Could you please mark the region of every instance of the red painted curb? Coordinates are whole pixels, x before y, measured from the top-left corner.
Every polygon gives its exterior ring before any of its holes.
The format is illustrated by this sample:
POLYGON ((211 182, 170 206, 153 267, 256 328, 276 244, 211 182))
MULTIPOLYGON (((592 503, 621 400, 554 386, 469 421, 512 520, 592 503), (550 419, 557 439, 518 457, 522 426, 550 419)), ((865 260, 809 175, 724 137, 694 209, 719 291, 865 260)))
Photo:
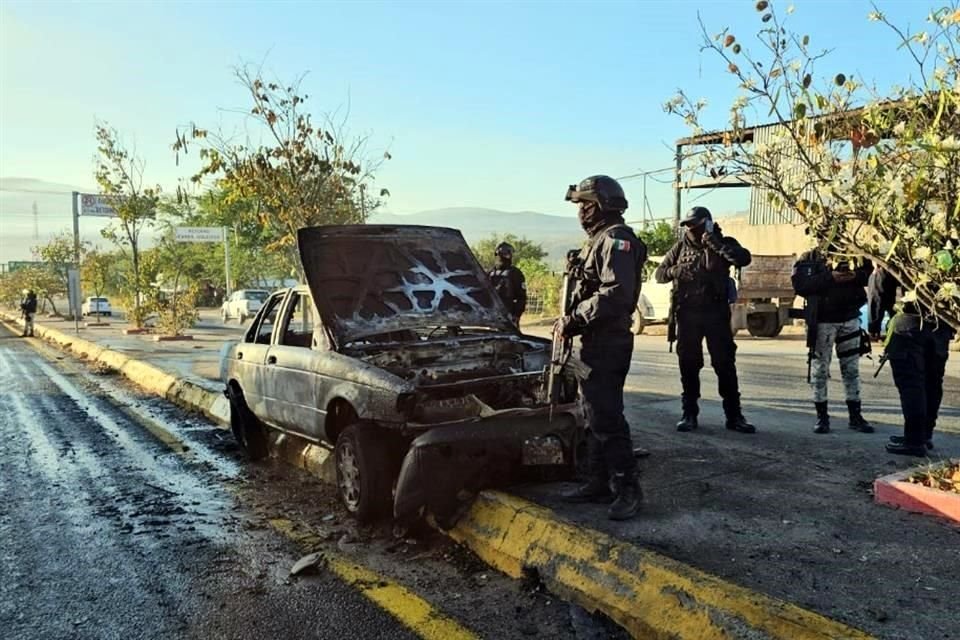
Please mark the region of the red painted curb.
POLYGON ((920 484, 908 482, 907 479, 917 473, 918 468, 917 468, 880 477, 874 481, 874 499, 876 503, 903 509, 910 512, 931 515, 960 526, 960 494, 930 488, 920 484))

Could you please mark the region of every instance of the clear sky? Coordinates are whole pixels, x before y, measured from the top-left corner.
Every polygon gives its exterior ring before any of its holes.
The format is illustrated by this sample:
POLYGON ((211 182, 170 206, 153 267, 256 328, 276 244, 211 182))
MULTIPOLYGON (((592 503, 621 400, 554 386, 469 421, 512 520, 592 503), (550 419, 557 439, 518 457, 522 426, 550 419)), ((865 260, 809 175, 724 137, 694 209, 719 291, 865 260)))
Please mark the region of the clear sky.
MULTIPOLYGON (((176 127, 193 121, 212 129, 221 121, 231 130, 237 121, 221 109, 246 108, 244 97, 231 75, 231 67, 245 61, 261 62, 277 77, 290 78, 309 71, 303 83, 315 112, 349 108, 351 130, 371 135, 371 150, 389 148, 394 158, 381 170, 379 182, 393 193, 386 210, 401 214, 456 205, 574 214, 562 200, 566 185, 594 172, 620 176, 672 165, 672 140, 687 133, 680 121, 663 113, 661 105, 679 86, 710 101, 720 126, 735 90, 720 61, 699 51, 698 10, 711 33, 729 25, 745 44, 761 24, 753 1, 513 2, 132 2, 70 3, 2 0, 0 14, 0 176, 37 178, 82 186, 93 185, 94 119, 105 119, 127 135, 147 162, 147 178, 171 189, 190 167, 176 167, 170 147, 176 127)), ((794 0, 793 25, 835 52, 817 71, 831 77, 839 70, 888 86, 911 70, 890 32, 865 18, 872 6, 864 0, 794 0)), ((880 8, 899 22, 921 29, 931 4, 924 0, 877 0, 880 8)), ((673 210, 670 187, 650 185, 654 213, 666 216, 673 210)), ((745 208, 717 193, 702 202, 721 208, 745 208)), ((627 181, 628 198, 640 205, 640 182, 627 181)), ((790 3, 776 2, 781 13, 790 3)))

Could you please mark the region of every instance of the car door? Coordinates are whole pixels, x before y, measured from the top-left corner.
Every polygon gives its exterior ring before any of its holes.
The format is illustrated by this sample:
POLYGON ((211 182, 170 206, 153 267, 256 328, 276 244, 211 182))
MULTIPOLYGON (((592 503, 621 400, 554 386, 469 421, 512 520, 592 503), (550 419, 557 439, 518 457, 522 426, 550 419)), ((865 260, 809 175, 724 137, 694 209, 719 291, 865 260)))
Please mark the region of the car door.
POLYGON ((238 345, 236 350, 237 366, 242 372, 243 391, 247 404, 257 417, 271 424, 276 424, 270 413, 269 400, 276 392, 269 386, 272 381, 266 376, 264 371, 268 352, 283 302, 287 292, 278 292, 269 298, 252 324, 245 334, 243 342, 238 345))
POLYGON ((268 386, 276 392, 270 403, 271 412, 283 428, 314 441, 319 441, 322 436, 326 412, 318 400, 322 392, 323 379, 318 375, 318 361, 326 355, 328 346, 319 328, 319 321, 311 295, 306 291, 294 291, 287 302, 273 343, 267 352, 265 375, 272 381, 268 386))

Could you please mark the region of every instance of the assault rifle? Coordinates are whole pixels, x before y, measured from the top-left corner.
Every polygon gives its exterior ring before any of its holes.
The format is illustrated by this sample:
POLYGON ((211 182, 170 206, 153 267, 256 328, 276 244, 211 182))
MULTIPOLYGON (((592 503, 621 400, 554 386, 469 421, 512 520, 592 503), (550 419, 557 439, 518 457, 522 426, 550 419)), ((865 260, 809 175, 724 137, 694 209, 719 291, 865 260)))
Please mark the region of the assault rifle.
POLYGON ((812 366, 812 362, 816 357, 816 351, 818 324, 817 318, 819 309, 820 300, 820 296, 816 295, 807 295, 805 298, 805 304, 803 310, 790 309, 789 314, 791 318, 797 318, 805 320, 806 330, 805 336, 807 351, 807 382, 811 383, 812 366))
MULTIPOLYGON (((591 368, 580 360, 572 357, 573 342, 572 338, 562 336, 558 331, 559 326, 555 326, 552 338, 551 357, 547 370, 546 388, 548 401, 550 406, 550 418, 552 419, 553 407, 560 403, 562 390, 564 386, 564 372, 568 371, 579 380, 583 380, 589 377, 591 368)), ((562 315, 569 315, 572 311, 572 304, 574 289, 577 282, 581 278, 582 264, 579 250, 570 250, 567 255, 567 265, 564 273, 560 299, 562 315)))
POLYGON ((670 298, 670 304, 668 312, 667 323, 668 352, 673 352, 673 346, 677 339, 677 320, 676 315, 678 303, 678 288, 676 282, 672 286, 670 298))

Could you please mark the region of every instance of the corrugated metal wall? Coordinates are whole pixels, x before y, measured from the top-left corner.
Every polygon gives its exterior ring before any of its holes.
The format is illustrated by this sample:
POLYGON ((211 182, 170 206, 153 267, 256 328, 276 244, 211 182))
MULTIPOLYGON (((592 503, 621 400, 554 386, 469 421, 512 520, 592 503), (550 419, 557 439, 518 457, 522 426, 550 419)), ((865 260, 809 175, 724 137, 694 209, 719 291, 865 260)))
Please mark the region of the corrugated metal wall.
MULTIPOLYGON (((801 222, 799 215, 794 211, 789 211, 784 208, 775 208, 768 198, 769 190, 758 187, 752 187, 750 196, 749 213, 749 223, 755 225, 786 224, 797 224, 801 222)), ((783 126, 779 124, 757 128, 754 133, 754 144, 769 143, 776 130, 783 126)))

